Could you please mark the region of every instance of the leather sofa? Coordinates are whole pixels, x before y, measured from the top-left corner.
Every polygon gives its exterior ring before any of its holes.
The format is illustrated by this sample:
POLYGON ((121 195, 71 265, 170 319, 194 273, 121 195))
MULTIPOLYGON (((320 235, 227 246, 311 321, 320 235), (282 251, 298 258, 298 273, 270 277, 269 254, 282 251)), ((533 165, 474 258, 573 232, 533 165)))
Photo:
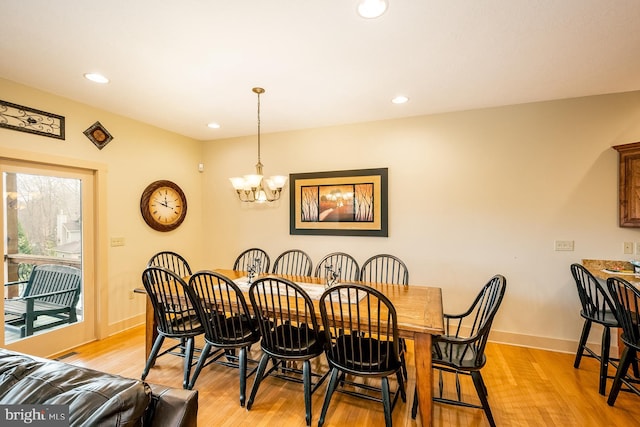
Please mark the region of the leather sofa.
POLYGON ((0 405, 18 404, 41 405, 69 405, 69 426, 115 426, 197 427, 198 391, 177 389, 159 385, 148 384, 142 381, 105 373, 56 361, 0 349, 0 405))

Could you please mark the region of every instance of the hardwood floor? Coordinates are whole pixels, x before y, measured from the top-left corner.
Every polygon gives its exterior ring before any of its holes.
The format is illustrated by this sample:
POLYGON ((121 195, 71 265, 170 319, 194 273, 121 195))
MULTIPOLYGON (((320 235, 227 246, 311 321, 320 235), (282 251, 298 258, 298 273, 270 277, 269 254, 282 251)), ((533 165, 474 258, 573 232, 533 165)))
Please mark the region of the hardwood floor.
MULTIPOLYGON (((490 403, 497 426, 578 426, 582 427, 612 425, 637 425, 640 418, 640 397, 632 393, 621 393, 614 407, 608 407, 605 396, 598 395, 598 362, 590 358, 583 358, 580 369, 573 369, 574 355, 491 343, 487 347, 488 362, 482 372, 488 389, 490 403)), ((199 426, 215 426, 305 426, 302 385, 269 377, 262 384, 250 412, 239 406, 238 378, 236 370, 217 365, 211 365, 203 370, 196 384, 199 394, 199 426)), ((101 341, 81 346, 61 359, 65 362, 138 379, 144 365, 144 327, 136 328, 101 341)), ((324 426, 384 426, 383 405, 335 393, 324 426)), ((434 411, 434 426, 489 426, 482 410, 436 404, 434 411)), ((159 359, 148 375, 147 381, 181 388, 182 367, 180 358, 168 355, 159 359)), ((399 401, 393 413, 393 426, 420 426, 410 416, 415 377, 413 366, 412 342, 408 342, 409 381, 407 388, 407 403, 399 401)), ((317 425, 325 390, 323 384, 313 396, 313 425, 317 425)), ((476 402, 477 398, 470 379, 465 376, 462 380, 462 392, 465 397, 476 402)), ((453 378, 445 377, 445 393, 455 393, 453 378)), ((258 360, 260 347, 256 345, 252 357, 258 360)), ((248 394, 254 381, 252 377, 248 382, 248 394)), ((608 391, 613 380, 609 380, 607 386, 608 391)))

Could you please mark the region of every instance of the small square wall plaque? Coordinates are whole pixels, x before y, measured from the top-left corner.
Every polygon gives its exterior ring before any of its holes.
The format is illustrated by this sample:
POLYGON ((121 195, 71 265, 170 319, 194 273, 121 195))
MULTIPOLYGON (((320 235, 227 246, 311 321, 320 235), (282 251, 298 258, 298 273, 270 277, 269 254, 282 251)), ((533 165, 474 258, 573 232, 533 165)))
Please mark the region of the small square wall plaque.
POLYGON ((104 148, 113 138, 111 134, 104 127, 99 121, 97 121, 87 129, 83 132, 87 137, 94 145, 100 149, 104 148))

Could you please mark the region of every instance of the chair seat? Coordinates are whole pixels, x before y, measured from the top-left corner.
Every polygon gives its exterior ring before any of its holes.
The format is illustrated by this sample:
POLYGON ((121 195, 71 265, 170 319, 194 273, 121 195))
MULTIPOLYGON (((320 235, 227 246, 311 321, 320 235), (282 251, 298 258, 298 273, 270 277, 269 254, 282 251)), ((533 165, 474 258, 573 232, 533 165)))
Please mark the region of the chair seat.
POLYGON ((479 370, 486 364, 486 357, 484 354, 479 358, 474 348, 468 344, 455 343, 449 342, 435 342, 432 351, 432 363, 448 366, 455 369, 468 370, 479 370))
POLYGON ((282 356, 286 356, 299 357, 303 355, 318 355, 322 353, 324 349, 324 343, 322 331, 316 332, 306 326, 302 326, 298 327, 290 324, 280 325, 271 331, 273 337, 274 349, 282 356), (280 339, 275 339, 276 335, 280 339))
POLYGON ((587 314, 584 310, 581 310, 580 315, 584 318, 605 326, 610 327, 618 327, 619 325, 614 313, 609 310, 599 310, 595 315, 591 314, 587 314))
POLYGON ((206 339, 215 346, 228 346, 232 347, 237 346, 243 343, 253 342, 257 342, 260 336, 258 328, 257 320, 244 315, 240 316, 227 316, 222 313, 216 313, 215 318, 211 317, 210 322, 214 325, 215 337, 210 336, 206 339))
POLYGON ((342 368, 354 369, 360 371, 372 373, 379 373, 394 372, 402 365, 398 358, 392 354, 393 350, 389 342, 381 342, 376 339, 368 337, 356 337, 352 335, 343 335, 337 338, 331 350, 332 354, 336 355, 334 362, 342 368))
POLYGON ((159 330, 158 332, 168 337, 195 336, 204 333, 204 328, 202 325, 195 312, 191 311, 191 313, 180 318, 172 318, 168 319, 166 325, 168 330, 159 330))

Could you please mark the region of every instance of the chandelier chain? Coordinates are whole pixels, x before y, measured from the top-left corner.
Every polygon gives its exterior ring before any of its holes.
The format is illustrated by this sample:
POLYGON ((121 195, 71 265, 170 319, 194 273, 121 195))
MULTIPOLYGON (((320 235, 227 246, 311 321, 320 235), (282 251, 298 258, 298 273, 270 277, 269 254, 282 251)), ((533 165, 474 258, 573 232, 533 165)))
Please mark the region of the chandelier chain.
POLYGON ((261 123, 260 122, 260 96, 261 92, 260 91, 256 91, 258 100, 257 105, 257 131, 258 159, 258 164, 261 164, 261 147, 260 134, 261 136, 260 127, 261 123))

